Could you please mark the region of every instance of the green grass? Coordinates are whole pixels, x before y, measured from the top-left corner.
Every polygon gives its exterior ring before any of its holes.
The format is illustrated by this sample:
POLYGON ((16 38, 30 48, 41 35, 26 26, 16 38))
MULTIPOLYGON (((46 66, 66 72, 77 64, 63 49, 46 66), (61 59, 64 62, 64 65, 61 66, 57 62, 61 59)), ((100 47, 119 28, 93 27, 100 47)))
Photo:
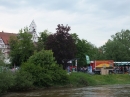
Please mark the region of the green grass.
POLYGON ((130 84, 130 75, 126 74, 118 74, 104 75, 92 75, 84 73, 78 72, 80 73, 73 72, 75 73, 71 73, 69 76, 69 84, 73 86, 88 86, 99 85, 103 85, 118 84, 130 84))
POLYGON ((126 74, 114 74, 110 75, 95 75, 94 74, 93 79, 96 80, 96 84, 98 85, 102 85, 113 84, 130 84, 130 75, 126 74))

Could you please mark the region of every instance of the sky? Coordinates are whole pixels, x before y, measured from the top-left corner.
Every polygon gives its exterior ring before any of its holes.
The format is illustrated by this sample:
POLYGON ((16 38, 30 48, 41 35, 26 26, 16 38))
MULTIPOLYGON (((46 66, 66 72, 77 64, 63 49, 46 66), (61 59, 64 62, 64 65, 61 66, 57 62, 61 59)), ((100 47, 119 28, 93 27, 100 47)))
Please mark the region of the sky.
POLYGON ((32 20, 34 20, 37 26, 37 32, 42 32, 47 29, 50 32, 55 33, 58 24, 63 24, 65 27, 67 24, 71 27, 71 31, 68 33, 76 33, 80 39, 84 39, 98 47, 102 46, 106 43, 108 39, 111 39, 111 35, 115 35, 116 33, 121 31, 123 29, 125 30, 130 29, 130 0, 0 0, 0 32, 2 31, 12 33, 18 33, 20 29, 22 29, 25 27, 29 27, 30 23, 31 24, 32 20))

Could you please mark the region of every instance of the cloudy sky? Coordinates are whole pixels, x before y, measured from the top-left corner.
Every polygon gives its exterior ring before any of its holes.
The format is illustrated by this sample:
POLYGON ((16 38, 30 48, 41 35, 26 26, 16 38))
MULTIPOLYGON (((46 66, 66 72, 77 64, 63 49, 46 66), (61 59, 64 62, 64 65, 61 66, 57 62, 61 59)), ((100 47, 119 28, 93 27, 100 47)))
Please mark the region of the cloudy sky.
POLYGON ((71 33, 77 33, 80 39, 85 39, 93 44, 98 47, 103 45, 107 40, 111 38, 111 35, 113 35, 117 32, 120 32, 122 29, 127 30, 125 29, 130 29, 130 0, 0 0, 0 32, 3 31, 5 32, 18 33, 20 29, 30 25, 33 19, 34 20, 37 26, 37 32, 41 32, 47 29, 54 34, 56 31, 57 24, 64 24, 64 25, 68 24, 71 28, 70 34, 71 33))

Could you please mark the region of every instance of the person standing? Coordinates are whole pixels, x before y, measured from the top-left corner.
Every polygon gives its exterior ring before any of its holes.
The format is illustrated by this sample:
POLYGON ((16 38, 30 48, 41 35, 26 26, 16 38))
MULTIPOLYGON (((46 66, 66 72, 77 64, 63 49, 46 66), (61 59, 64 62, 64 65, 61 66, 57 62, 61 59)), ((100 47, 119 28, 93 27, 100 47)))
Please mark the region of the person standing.
POLYGON ((70 66, 68 66, 67 68, 68 74, 70 71, 70 66))
POLYGON ((128 67, 128 70, 130 76, 130 67, 128 67))

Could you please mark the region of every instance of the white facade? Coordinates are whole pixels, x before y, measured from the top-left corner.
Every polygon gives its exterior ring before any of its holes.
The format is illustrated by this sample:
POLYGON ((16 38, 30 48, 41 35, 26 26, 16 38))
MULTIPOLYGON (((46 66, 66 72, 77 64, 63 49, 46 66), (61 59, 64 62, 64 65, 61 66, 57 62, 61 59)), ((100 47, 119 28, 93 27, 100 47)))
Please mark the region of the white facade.
POLYGON ((2 39, 0 37, 0 49, 4 48, 5 46, 5 45, 2 39))
MULTIPOLYGON (((10 47, 8 41, 9 43, 9 37, 11 36, 15 36, 13 35, 17 36, 15 35, 16 34, 6 33, 2 31, 1 33, 0 31, 0 49, 5 58, 5 62, 7 63, 11 63, 9 61, 9 57, 10 47)), ((37 34, 37 27, 34 21, 35 20, 33 20, 30 25, 29 28, 29 32, 32 36, 32 41, 34 42, 38 42, 38 37, 40 36, 38 32, 37 34)))
POLYGON ((37 27, 34 21, 35 20, 33 20, 30 25, 29 28, 29 33, 33 34, 32 35, 32 41, 34 42, 38 42, 39 33, 38 35, 37 31, 37 27))
POLYGON ((10 63, 9 58, 9 51, 10 53, 9 45, 5 44, 3 40, 2 39, 1 37, 0 40, 0 49, 3 55, 4 55, 4 59, 5 63, 10 63))
POLYGON ((1 38, 0 39, 0 49, 3 54, 4 52, 4 54, 9 52, 8 46, 9 48, 9 46, 5 44, 1 38))

